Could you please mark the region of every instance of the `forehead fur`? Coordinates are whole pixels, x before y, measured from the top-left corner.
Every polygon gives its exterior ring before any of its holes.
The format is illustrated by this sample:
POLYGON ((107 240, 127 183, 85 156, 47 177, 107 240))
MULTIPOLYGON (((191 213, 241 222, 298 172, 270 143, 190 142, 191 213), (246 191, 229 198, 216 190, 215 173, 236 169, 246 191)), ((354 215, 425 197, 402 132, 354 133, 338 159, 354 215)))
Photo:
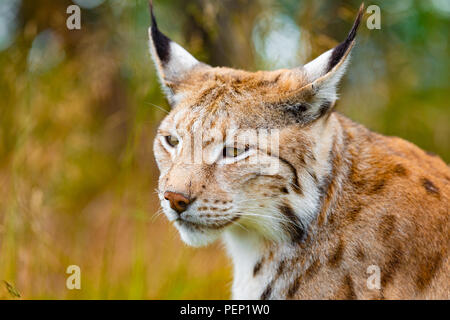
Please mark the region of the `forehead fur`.
POLYGON ((199 66, 193 70, 179 82, 170 86, 176 92, 179 98, 175 106, 175 110, 187 109, 197 121, 200 117, 205 121, 218 115, 225 116, 240 127, 258 128, 263 127, 282 127, 292 122, 291 116, 281 107, 295 94, 295 101, 301 101, 302 95, 307 99, 308 91, 301 89, 308 83, 301 69, 251 72, 222 67, 218 68, 199 66))

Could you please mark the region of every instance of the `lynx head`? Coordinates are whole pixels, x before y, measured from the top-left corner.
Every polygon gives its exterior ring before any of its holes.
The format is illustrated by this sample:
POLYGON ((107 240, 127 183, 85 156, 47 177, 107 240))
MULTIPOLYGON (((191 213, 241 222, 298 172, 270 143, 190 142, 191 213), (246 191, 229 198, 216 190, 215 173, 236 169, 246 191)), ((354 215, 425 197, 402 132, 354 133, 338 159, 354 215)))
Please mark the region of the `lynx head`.
POLYGON ((186 243, 195 246, 208 244, 223 234, 253 232, 266 239, 276 241, 292 240, 301 241, 304 237, 307 226, 316 215, 320 205, 320 187, 321 179, 329 169, 325 165, 331 138, 327 134, 327 121, 337 98, 336 87, 346 68, 363 10, 362 5, 355 22, 347 38, 335 48, 324 53, 306 65, 290 70, 249 72, 221 67, 212 67, 198 61, 182 47, 161 33, 151 9, 152 25, 149 30, 150 49, 162 87, 172 108, 159 127, 154 143, 154 151, 158 166, 161 172, 159 180, 159 195, 162 207, 169 220, 173 222, 186 243))

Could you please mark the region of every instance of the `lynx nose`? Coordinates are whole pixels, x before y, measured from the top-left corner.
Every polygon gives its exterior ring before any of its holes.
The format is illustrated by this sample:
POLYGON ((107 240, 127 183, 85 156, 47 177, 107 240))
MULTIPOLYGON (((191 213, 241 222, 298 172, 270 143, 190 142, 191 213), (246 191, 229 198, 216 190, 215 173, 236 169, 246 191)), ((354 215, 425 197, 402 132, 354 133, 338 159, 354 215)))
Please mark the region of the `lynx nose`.
POLYGON ((192 200, 184 196, 183 194, 174 192, 166 191, 164 194, 164 198, 170 202, 170 207, 178 213, 180 214, 186 210, 188 206, 192 201, 192 200))

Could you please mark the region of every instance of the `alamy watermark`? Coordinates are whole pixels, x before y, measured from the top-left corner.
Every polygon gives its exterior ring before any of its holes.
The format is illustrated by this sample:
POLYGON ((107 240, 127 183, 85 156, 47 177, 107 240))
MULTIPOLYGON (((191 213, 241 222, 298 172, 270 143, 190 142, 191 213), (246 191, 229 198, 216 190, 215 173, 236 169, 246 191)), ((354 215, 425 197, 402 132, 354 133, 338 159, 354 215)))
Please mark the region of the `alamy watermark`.
POLYGON ((77 5, 71 5, 67 7, 66 12, 68 14, 70 14, 66 20, 66 25, 69 30, 73 30, 75 29, 77 30, 81 29, 81 11, 79 6, 77 5))
POLYGON ((72 290, 76 289, 79 290, 81 289, 81 270, 79 266, 75 265, 71 265, 67 267, 66 272, 66 273, 71 275, 66 279, 66 285, 67 289, 72 290))
POLYGON ((375 5, 371 5, 367 7, 366 12, 371 15, 369 15, 366 21, 366 25, 369 30, 377 29, 381 29, 381 10, 379 6, 375 5))
POLYGON ((183 164, 192 165, 211 164, 215 163, 222 164, 227 164, 239 161, 242 164, 253 166, 259 170, 261 174, 274 174, 278 172, 279 166, 279 161, 274 160, 280 155, 279 141, 280 137, 280 130, 276 129, 244 129, 239 131, 231 129, 225 131, 210 129, 205 132, 200 128, 197 130, 193 130, 189 132, 179 132, 175 135, 165 134, 161 134, 159 138, 162 145, 168 150, 172 157, 176 157, 182 160, 183 164))
POLYGON ((379 266, 375 265, 371 265, 367 267, 366 273, 370 275, 367 279, 366 284, 368 289, 371 290, 380 290, 381 288, 381 271, 379 266))

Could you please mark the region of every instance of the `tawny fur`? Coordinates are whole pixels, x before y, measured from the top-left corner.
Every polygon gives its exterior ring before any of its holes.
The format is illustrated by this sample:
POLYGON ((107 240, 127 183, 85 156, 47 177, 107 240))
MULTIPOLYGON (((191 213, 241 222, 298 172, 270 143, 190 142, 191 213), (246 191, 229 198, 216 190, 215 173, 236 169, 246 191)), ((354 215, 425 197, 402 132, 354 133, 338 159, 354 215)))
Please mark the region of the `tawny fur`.
POLYGON ((332 70, 315 70, 312 80, 307 68, 253 73, 225 68, 216 68, 194 63, 177 75, 172 68, 175 64, 157 50, 153 42, 151 50, 173 109, 160 125, 154 146, 155 154, 161 173, 159 184, 161 203, 167 215, 179 230, 183 240, 192 245, 205 245, 221 237, 233 261, 234 270, 233 299, 448 299, 450 285, 448 252, 449 228, 450 168, 437 156, 428 154, 416 146, 399 138, 377 134, 333 111, 336 74, 344 71, 352 43, 332 70), (224 147, 221 137, 227 137, 231 128, 234 135, 249 129, 279 129, 279 150, 259 149, 263 162, 277 162, 279 169, 276 174, 261 175, 250 166, 239 161, 228 163, 217 161, 217 151, 224 147), (165 191, 179 192, 194 200, 186 211, 177 215, 162 196, 165 191), (192 152, 189 141, 202 130, 202 154, 205 160, 201 163, 192 163, 192 152), (380 289, 368 288, 367 281, 370 275, 367 271, 372 264, 381 270, 380 289), (180 146, 169 148, 163 139, 171 134, 180 138, 180 146), (330 90, 328 103, 315 99, 322 90, 330 90))

